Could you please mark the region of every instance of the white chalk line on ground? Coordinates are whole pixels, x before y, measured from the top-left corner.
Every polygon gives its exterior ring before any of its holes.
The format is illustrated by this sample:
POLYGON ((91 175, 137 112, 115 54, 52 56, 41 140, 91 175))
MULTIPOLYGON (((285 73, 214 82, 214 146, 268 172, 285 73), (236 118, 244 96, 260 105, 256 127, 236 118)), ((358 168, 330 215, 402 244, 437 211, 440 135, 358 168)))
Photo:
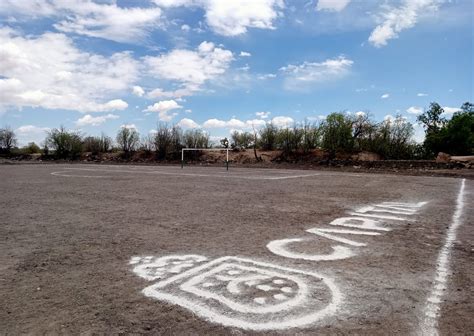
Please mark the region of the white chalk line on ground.
POLYGON ((106 178, 111 176, 88 175, 76 175, 64 174, 68 172, 66 171, 60 171, 56 172, 52 172, 51 175, 55 176, 68 177, 75 177, 92 178, 106 178))
MULTIPOLYGON (((249 176, 227 175, 216 175, 218 174, 211 175, 207 174, 185 173, 167 172, 156 170, 132 170, 114 169, 110 170, 106 169, 80 168, 63 168, 69 170, 92 171, 98 172, 129 173, 156 174, 159 175, 185 176, 198 177, 228 178, 238 179, 257 180, 280 180, 287 179, 300 178, 311 177, 320 175, 319 173, 302 175, 284 176, 271 177, 265 176, 249 176)), ((80 177, 85 177, 81 176, 77 175, 80 177)))
POLYGON ((445 244, 440 251, 437 261, 436 275, 432 284, 432 288, 427 300, 424 312, 424 319, 421 325, 421 335, 438 335, 438 320, 440 308, 444 291, 447 287, 447 284, 449 273, 450 253, 454 242, 456 238, 456 232, 458 228, 462 223, 461 218, 464 205, 464 201, 465 179, 463 179, 460 188, 456 202, 456 208, 452 218, 452 221, 447 233, 445 244))

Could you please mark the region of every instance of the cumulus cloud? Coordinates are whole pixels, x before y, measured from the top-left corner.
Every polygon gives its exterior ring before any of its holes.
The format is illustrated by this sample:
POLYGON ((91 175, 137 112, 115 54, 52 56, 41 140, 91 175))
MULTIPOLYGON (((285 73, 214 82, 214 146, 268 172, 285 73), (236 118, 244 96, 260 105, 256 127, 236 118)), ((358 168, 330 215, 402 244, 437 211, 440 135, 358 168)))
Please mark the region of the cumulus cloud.
POLYGON ((319 11, 323 10, 332 11, 337 11, 335 12, 341 11, 352 1, 350 0, 318 0, 318 2, 316 8, 319 11))
POLYGON ((421 114, 423 111, 424 110, 420 107, 410 106, 412 107, 410 107, 405 111, 411 114, 421 114))
POLYGON ((203 126, 205 128, 227 128, 235 130, 249 129, 255 127, 260 127, 265 125, 265 121, 261 119, 255 119, 243 121, 235 118, 231 118, 231 119, 227 121, 214 118, 204 121, 203 126))
POLYGON ((400 32, 413 27, 418 21, 420 15, 430 11, 434 11, 438 9, 439 0, 404 0, 401 6, 397 7, 393 7, 388 5, 383 5, 378 19, 380 22, 372 32, 368 39, 370 43, 376 47, 381 47, 387 45, 388 41, 395 38, 398 38, 400 32))
POLYGON ((159 120, 167 122, 171 121, 177 114, 178 113, 173 113, 169 114, 169 112, 173 110, 183 108, 174 100, 167 100, 165 101, 160 101, 154 104, 147 107, 144 111, 147 112, 157 112, 159 117, 159 120))
POLYGON ((50 128, 46 127, 40 127, 32 125, 23 125, 14 130, 17 137, 19 146, 23 146, 28 144, 30 142, 34 142, 39 145, 44 141, 47 132, 51 130, 50 128))
POLYGON ((76 48, 71 39, 62 34, 46 33, 37 37, 21 37, 14 30, 7 28, 0 28, 0 92, 1 98, 0 105, 18 107, 29 106, 56 109, 76 110, 82 112, 102 112, 114 110, 122 110, 128 107, 127 103, 120 99, 109 99, 114 95, 126 91, 139 75, 138 64, 127 51, 113 54, 109 57, 83 52, 76 48))
POLYGON ((273 23, 278 17, 282 15, 281 11, 284 7, 284 0, 245 0, 233 1, 211 0, 153 0, 155 4, 164 8, 185 6, 202 8, 205 12, 206 23, 215 33, 226 36, 234 36, 246 33, 249 28, 270 29, 274 29, 273 23))
POLYGON ((239 55, 241 57, 250 57, 251 55, 251 53, 243 51, 241 51, 239 55))
POLYGON ((275 126, 280 127, 287 127, 291 126, 294 122, 294 121, 291 117, 283 116, 277 116, 272 119, 272 122, 275 126))
POLYGON ((297 65, 290 65, 280 68, 280 70, 285 76, 285 87, 288 89, 297 89, 309 84, 319 83, 342 78, 349 73, 353 63, 353 61, 343 56, 331 59, 328 59, 322 62, 307 62, 297 65))
POLYGON ((189 95, 196 91, 200 90, 201 85, 208 81, 217 77, 225 73, 234 58, 232 52, 215 46, 212 42, 203 41, 196 50, 176 49, 168 53, 156 57, 148 56, 143 58, 149 74, 163 79, 172 81, 181 85, 181 89, 174 91, 166 91, 159 89, 152 91, 149 95, 168 97, 175 97, 189 95))
POLYGON ((444 111, 443 115, 451 115, 461 110, 460 108, 444 106, 442 107, 444 111))
POLYGON ((142 97, 145 93, 144 89, 142 87, 138 86, 133 86, 132 89, 132 93, 137 96, 142 97))
POLYGON ((419 97, 424 97, 429 95, 426 93, 417 93, 418 98, 419 97))
POLYGON ((137 128, 135 124, 124 124, 120 126, 122 128, 133 129, 137 130, 137 128))
POLYGON ((261 112, 257 112, 255 113, 257 117, 262 118, 260 119, 264 119, 268 118, 271 113, 272 112, 267 112, 263 111, 261 112))
POLYGON ((60 0, 38 1, 32 1, 2 0, 0 7, 0 13, 11 14, 35 18, 40 17, 53 17, 59 21, 53 25, 58 30, 64 32, 102 38, 112 40, 119 42, 132 42, 144 39, 150 30, 158 26, 163 11, 157 7, 150 7, 146 8, 136 7, 120 7, 113 1, 98 3, 89 0, 83 1, 68 1, 60 0))
POLYGON ((193 120, 188 118, 184 118, 180 120, 177 125, 183 128, 191 129, 195 128, 199 128, 201 126, 193 120))
POLYGON ((383 99, 386 99, 390 97, 390 94, 386 93, 384 94, 379 98, 383 99))
POLYGON ((119 117, 118 115, 110 114, 94 117, 92 115, 88 114, 80 118, 76 121, 76 125, 80 127, 85 126, 98 126, 102 124, 108 120, 118 119, 119 117))

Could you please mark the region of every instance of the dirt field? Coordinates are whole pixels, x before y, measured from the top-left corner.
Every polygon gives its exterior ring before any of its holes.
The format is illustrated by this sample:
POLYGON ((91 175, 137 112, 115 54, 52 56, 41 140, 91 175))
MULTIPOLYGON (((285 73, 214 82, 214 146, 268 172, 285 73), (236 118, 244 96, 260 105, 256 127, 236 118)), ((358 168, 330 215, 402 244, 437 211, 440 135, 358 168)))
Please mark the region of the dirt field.
POLYGON ((158 334, 181 335, 201 334, 224 335, 232 334, 365 335, 474 335, 474 226, 474 181, 455 178, 425 177, 321 171, 256 169, 207 167, 168 167, 76 165, 2 165, 0 185, 0 333, 4 335, 33 334, 158 334))

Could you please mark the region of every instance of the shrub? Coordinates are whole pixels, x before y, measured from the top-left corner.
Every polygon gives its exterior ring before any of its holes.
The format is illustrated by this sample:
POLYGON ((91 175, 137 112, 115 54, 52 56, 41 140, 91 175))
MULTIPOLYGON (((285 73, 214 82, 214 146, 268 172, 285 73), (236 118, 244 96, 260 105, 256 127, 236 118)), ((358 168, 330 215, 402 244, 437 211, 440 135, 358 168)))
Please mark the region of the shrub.
POLYGON ((62 125, 59 129, 53 129, 48 132, 45 142, 48 147, 54 150, 54 156, 59 159, 75 159, 79 158, 82 151, 82 139, 80 133, 71 131, 67 131, 62 125))

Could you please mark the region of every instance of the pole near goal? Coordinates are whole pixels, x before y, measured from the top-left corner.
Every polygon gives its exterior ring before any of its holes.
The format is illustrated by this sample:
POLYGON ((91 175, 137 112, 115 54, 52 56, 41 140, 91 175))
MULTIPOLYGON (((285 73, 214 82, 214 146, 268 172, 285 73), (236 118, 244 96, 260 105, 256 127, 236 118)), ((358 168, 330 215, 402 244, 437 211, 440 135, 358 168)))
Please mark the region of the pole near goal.
POLYGON ((229 148, 182 148, 181 163, 181 167, 183 170, 185 161, 184 160, 184 152, 187 151, 226 151, 226 162, 225 160, 226 166, 226 170, 230 169, 229 168, 229 148))

